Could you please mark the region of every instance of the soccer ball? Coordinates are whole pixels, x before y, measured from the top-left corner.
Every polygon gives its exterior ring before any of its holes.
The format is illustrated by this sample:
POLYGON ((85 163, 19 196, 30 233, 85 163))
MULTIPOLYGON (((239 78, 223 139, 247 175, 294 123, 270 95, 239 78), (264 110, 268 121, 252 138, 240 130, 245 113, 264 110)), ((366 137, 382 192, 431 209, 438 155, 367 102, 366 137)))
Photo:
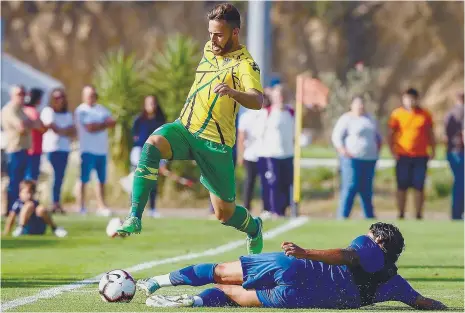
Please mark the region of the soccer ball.
POLYGON ((110 220, 106 228, 106 232, 109 237, 113 238, 117 236, 118 236, 117 230, 123 223, 123 221, 119 218, 115 217, 110 220))
POLYGON ((133 298, 135 294, 136 290, 136 286, 134 280, 130 274, 123 270, 112 270, 104 275, 101 279, 99 285, 99 293, 103 301, 108 302, 130 302, 133 298))

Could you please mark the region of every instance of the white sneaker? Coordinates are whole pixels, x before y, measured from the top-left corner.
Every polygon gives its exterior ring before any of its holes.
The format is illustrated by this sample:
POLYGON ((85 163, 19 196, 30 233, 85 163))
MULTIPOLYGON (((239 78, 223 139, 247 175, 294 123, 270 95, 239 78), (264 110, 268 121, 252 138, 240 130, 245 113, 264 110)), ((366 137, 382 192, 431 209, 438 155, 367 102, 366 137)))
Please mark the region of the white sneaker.
POLYGON ((272 218, 273 214, 271 212, 267 211, 263 211, 260 215, 260 218, 263 220, 267 220, 272 218))
POLYGON ((67 232, 64 228, 60 227, 57 227, 54 232, 55 236, 62 238, 67 236, 67 232))
POLYGON ((192 307, 194 303, 194 298, 191 296, 186 295, 176 296, 172 296, 154 295, 146 300, 146 305, 152 307, 192 307))
POLYGON ((22 226, 18 226, 12 233, 13 238, 14 237, 17 237, 23 235, 23 228, 22 226))
POLYGON ((99 216, 106 217, 110 217, 112 215, 112 211, 110 209, 106 208, 100 208, 96 211, 96 215, 99 216))
POLYGON ((161 218, 162 216, 159 212, 154 210, 150 210, 148 214, 150 217, 155 218, 161 218))

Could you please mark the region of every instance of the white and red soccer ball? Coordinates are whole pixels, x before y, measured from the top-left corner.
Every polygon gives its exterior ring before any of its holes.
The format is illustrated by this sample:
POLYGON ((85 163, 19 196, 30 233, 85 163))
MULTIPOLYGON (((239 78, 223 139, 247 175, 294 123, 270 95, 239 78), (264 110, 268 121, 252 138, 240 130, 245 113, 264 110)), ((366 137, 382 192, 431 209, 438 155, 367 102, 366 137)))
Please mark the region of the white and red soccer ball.
POLYGON ((122 226, 123 222, 120 218, 116 217, 114 218, 112 218, 108 223, 106 228, 106 232, 107 236, 113 238, 118 236, 117 229, 122 226))
POLYGON ((99 283, 99 293, 103 301, 108 302, 130 302, 133 298, 135 294, 136 290, 136 285, 134 280, 131 275, 127 272, 123 270, 112 270, 104 275, 101 279, 99 283))

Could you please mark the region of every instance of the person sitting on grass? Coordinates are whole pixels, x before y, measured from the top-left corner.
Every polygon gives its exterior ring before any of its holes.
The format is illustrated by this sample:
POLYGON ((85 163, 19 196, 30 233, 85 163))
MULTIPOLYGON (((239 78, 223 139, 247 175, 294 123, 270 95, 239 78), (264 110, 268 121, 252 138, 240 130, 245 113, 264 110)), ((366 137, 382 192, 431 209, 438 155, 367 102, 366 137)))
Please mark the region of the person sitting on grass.
POLYGON ((67 231, 54 223, 46 208, 39 204, 34 198, 36 191, 36 185, 34 181, 28 180, 24 180, 20 184, 19 198, 14 203, 6 221, 3 235, 8 235, 10 232, 15 222, 17 216, 19 216, 19 222, 17 227, 12 234, 15 238, 22 235, 44 235, 48 224, 50 226, 54 234, 58 237, 64 237, 67 235, 67 231))
POLYGON ((150 296, 146 301, 147 305, 153 307, 219 307, 230 306, 276 308, 287 308, 354 309, 380 302, 391 301, 399 301, 418 309, 441 310, 446 309, 445 305, 438 301, 424 297, 410 286, 408 282, 397 273, 396 263, 405 246, 403 237, 397 226, 379 222, 371 225, 367 234, 355 238, 347 248, 318 250, 302 248, 291 242, 284 242, 282 246, 283 252, 257 254, 240 257, 238 261, 219 264, 200 264, 191 266, 166 274, 138 281, 136 286, 150 296), (184 285, 199 286, 216 283, 215 288, 206 289, 197 296, 174 296, 152 295, 155 291, 163 287, 184 285))

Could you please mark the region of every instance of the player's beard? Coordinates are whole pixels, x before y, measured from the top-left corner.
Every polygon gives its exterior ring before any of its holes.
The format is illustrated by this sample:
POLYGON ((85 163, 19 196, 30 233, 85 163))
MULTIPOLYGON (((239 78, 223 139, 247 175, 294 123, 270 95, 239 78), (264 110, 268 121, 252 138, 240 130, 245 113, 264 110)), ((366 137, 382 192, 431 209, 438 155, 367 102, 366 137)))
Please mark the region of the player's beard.
POLYGON ((230 36, 230 37, 223 47, 216 45, 213 43, 211 45, 220 49, 218 51, 212 50, 213 54, 221 56, 226 54, 232 50, 233 42, 232 36, 230 36))

